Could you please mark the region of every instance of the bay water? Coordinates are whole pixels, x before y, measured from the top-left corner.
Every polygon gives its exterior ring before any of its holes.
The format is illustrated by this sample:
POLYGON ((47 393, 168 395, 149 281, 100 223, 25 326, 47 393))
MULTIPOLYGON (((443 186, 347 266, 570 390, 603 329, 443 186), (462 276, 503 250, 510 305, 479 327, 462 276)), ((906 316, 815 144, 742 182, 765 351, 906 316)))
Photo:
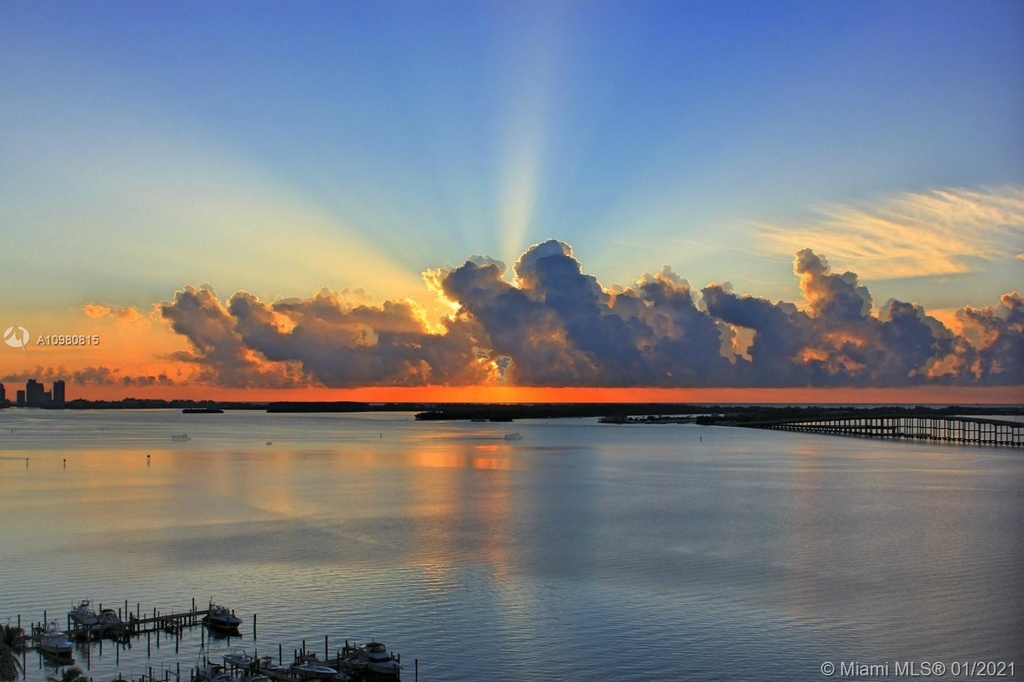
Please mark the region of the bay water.
MULTIPOLYGON (((213 660, 236 645, 287 659, 304 643, 316 652, 376 639, 402 655, 403 678, 428 680, 821 680, 823 663, 943 662, 946 667, 966 661, 1013 661, 1016 678, 1024 678, 1024 457, 1020 450, 864 439, 689 425, 606 425, 589 418, 492 423, 415 421, 411 413, 275 414, 244 411, 188 416, 176 410, 55 411, 0 409, 0 622, 59 620, 81 599, 128 610, 174 612, 211 601, 228 605, 244 620, 240 638, 207 641, 197 628, 119 649, 112 642, 78 646, 74 659, 96 681, 193 668, 201 653, 213 660)), ((40 682, 58 671, 34 651, 25 657, 25 679, 40 682)))

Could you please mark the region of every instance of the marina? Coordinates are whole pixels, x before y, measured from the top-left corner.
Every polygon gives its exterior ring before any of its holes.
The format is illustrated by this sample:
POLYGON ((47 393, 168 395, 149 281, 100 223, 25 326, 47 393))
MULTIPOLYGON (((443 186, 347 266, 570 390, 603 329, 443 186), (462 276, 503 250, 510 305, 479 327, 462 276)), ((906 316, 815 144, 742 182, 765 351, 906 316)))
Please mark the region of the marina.
MULTIPOLYGON (((336 682, 398 682, 401 678, 401 656, 388 651, 385 645, 375 640, 362 645, 351 645, 348 640, 331 655, 330 636, 324 636, 324 655, 322 659, 302 641, 302 646, 292 652, 292 662, 285 663, 283 646, 278 645, 276 658, 272 655, 260 657, 256 648, 251 655, 244 647, 235 647, 222 654, 223 663, 212 661, 208 653, 215 640, 229 641, 243 637, 238 628, 242 622, 228 607, 211 603, 204 609, 197 608, 194 598, 188 611, 163 613, 154 608, 152 616, 141 616, 141 603, 132 614, 126 601, 123 611, 100 607, 99 615, 91 608, 91 600, 82 600, 67 613, 68 629, 63 631, 55 618, 29 624, 28 636, 23 634, 21 614, 16 616, 17 625, 5 627, 15 644, 14 652, 21 655, 22 680, 27 666, 25 658, 29 652, 37 652, 55 669, 81 664, 72 657, 75 651, 85 654, 85 670, 91 669, 94 644, 98 649, 97 655, 103 655, 102 641, 106 638, 114 641, 117 672, 111 681, 164 682, 258 682, 262 680, 276 680, 280 682, 309 682, 313 680, 332 680, 336 682), (162 632, 174 643, 175 653, 179 653, 181 636, 189 629, 197 627, 201 632, 200 653, 194 666, 183 668, 179 659, 172 670, 165 665, 156 672, 149 666, 145 674, 126 678, 120 668, 121 652, 131 650, 145 635, 147 659, 152 655, 154 634, 158 650, 162 632)), ((257 614, 253 614, 251 638, 256 641, 257 614)), ((414 661, 412 680, 419 679, 419 659, 414 661)))

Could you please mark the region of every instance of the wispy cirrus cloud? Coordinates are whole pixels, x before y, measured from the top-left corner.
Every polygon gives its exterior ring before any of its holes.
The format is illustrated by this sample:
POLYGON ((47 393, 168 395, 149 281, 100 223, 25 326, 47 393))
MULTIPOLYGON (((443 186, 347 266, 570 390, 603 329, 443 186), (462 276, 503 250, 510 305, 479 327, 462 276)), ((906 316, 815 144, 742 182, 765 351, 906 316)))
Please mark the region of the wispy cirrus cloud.
POLYGON ((853 205, 831 205, 816 209, 820 219, 800 225, 757 223, 757 237, 762 247, 779 255, 788 255, 810 243, 857 272, 865 279, 875 280, 958 274, 975 271, 979 261, 996 261, 1022 258, 1024 247, 1024 187, 1007 186, 1002 188, 976 190, 959 188, 942 189, 923 193, 907 193, 876 203, 853 205))

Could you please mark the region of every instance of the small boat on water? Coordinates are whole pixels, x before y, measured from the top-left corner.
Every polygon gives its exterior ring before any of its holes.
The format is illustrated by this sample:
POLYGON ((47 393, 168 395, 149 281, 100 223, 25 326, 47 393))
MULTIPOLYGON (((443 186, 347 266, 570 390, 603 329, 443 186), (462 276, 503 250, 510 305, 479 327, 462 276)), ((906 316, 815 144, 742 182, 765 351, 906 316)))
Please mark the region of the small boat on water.
POLYGON ((186 434, 175 434, 171 436, 171 441, 178 441, 180 442, 189 441, 192 439, 186 434))
POLYGON ((504 439, 508 441, 515 441, 522 440, 523 436, 518 432, 513 432, 505 434, 504 439))
POLYGON ((283 675, 287 675, 290 671, 291 665, 282 664, 276 663, 274 657, 271 655, 260 657, 259 666, 259 670, 270 674, 274 676, 283 675))
POLYGON ((235 682, 235 677, 225 670, 223 666, 211 663, 210 664, 196 668, 195 677, 196 682, 235 682))
POLYGON ((88 599, 84 599, 77 604, 79 605, 67 612, 77 634, 85 633, 91 636, 95 633, 102 631, 103 627, 99 620, 99 616, 92 608, 92 603, 88 599))
POLYGON ((235 616, 228 608, 221 605, 210 604, 207 615, 202 618, 202 622, 211 630, 219 630, 227 632, 237 630, 241 623, 241 619, 235 616))
POLYGON ((99 615, 100 630, 101 636, 120 641, 125 640, 128 636, 128 631, 116 610, 109 608, 104 608, 99 615))
POLYGON ((67 637, 65 632, 61 630, 56 620, 51 620, 41 634, 38 641, 37 648, 41 651, 59 658, 71 658, 74 646, 73 642, 67 637))
POLYGON ((368 655, 365 647, 359 646, 351 647, 347 646, 343 651, 344 663, 348 670, 357 675, 363 673, 367 670, 368 660, 368 655))
POLYGON ((291 667, 292 672, 302 677, 316 679, 325 679, 332 678, 338 675, 338 671, 334 668, 327 666, 317 658, 315 654, 308 653, 299 657, 291 667))
POLYGON ((223 655, 223 659, 227 665, 250 672, 255 672, 258 668, 259 661, 243 648, 237 648, 229 651, 223 655))
POLYGON ((83 599, 76 607, 68 611, 68 615, 73 622, 77 625, 88 627, 99 625, 99 617, 92 608, 92 603, 87 599, 83 599))
POLYGON ((104 608, 99 615, 99 621, 103 629, 116 629, 121 627, 123 623, 116 610, 109 608, 104 608))
POLYGON ((383 643, 373 641, 368 643, 364 647, 367 653, 367 669, 369 673, 379 676, 392 676, 397 678, 400 673, 400 664, 388 654, 386 647, 383 643))

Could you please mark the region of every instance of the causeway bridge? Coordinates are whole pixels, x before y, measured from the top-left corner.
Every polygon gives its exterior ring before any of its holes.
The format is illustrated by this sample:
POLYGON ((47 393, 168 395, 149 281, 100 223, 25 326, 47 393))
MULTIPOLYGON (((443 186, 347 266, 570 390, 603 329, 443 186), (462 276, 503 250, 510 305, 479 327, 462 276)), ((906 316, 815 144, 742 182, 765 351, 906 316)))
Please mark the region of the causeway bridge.
POLYGON ((868 415, 842 415, 738 422, 733 425, 754 428, 853 436, 925 440, 986 446, 1024 447, 1024 421, 1019 422, 981 417, 953 416, 922 416, 903 414, 872 414, 868 415))

